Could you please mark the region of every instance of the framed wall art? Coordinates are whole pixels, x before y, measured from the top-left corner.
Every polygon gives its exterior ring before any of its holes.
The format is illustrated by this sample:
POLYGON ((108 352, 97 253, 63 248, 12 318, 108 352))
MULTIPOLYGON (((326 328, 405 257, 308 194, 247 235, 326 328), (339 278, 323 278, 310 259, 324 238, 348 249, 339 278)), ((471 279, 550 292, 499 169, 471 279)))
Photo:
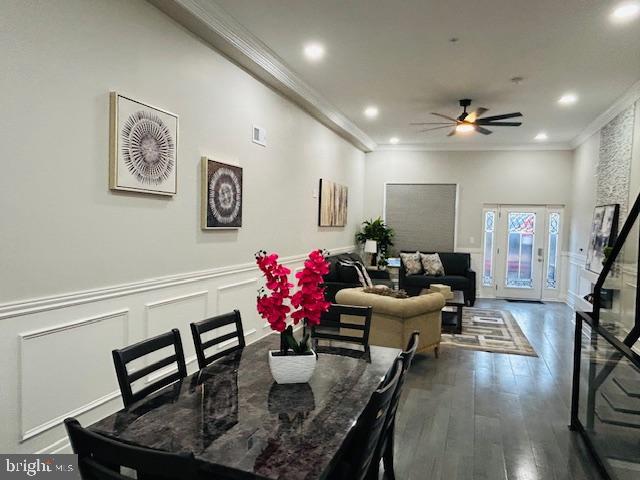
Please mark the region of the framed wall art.
POLYGON ((115 92, 110 92, 110 166, 109 185, 111 189, 163 195, 173 195, 177 193, 178 116, 174 114, 115 92))
POLYGON ((319 206, 318 225, 322 227, 342 227, 346 225, 347 221, 348 193, 348 187, 324 179, 320 179, 319 194, 319 206))
POLYGON ((243 172, 242 167, 221 163, 202 156, 201 219, 202 229, 206 230, 213 229, 236 229, 242 227, 242 190, 243 172))
POLYGON ((602 269, 605 257, 604 252, 605 248, 613 245, 617 234, 619 211, 620 204, 612 204, 608 205, 595 206, 588 249, 587 254, 586 269, 595 273, 600 273, 602 269))

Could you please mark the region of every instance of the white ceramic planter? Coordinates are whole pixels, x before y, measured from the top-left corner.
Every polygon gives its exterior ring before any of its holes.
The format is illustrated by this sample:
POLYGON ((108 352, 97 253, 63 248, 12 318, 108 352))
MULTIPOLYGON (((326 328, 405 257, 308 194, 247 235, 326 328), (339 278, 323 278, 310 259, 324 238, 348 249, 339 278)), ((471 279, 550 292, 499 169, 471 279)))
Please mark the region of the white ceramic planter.
POLYGON ((269 353, 269 364, 272 375, 275 381, 279 384, 304 383, 308 382, 314 371, 317 359, 314 351, 311 349, 311 354, 299 355, 290 354, 282 356, 276 355, 280 351, 272 350, 269 353))

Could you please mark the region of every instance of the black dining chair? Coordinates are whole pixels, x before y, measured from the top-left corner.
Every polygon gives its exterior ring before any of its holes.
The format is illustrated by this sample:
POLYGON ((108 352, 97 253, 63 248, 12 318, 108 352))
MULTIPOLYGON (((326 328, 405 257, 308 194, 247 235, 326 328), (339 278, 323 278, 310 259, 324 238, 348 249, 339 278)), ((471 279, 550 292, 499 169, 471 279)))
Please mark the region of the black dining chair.
POLYGON ((237 309, 232 312, 219 315, 199 322, 191 323, 191 329, 200 370, 204 368, 216 360, 223 357, 234 351, 241 349, 245 347, 245 342, 240 312, 237 309), (203 334, 235 323, 235 330, 225 334, 211 338, 203 342, 203 334), (237 345, 233 345, 228 348, 207 356, 205 352, 207 349, 233 339, 237 339, 237 345))
POLYGON ((372 307, 356 306, 332 304, 329 309, 322 317, 319 325, 314 325, 311 330, 311 338, 314 349, 318 352, 319 340, 326 340, 340 342, 340 344, 355 344, 363 347, 365 353, 369 353, 370 350, 369 339, 372 315, 372 307), (342 315, 347 315, 353 317, 360 317, 363 323, 355 323, 352 321, 342 321, 342 315), (343 331, 348 329, 350 332, 343 331))
POLYGON ((140 480, 174 480, 195 479, 199 476, 197 464, 192 453, 186 454, 176 454, 134 446, 115 440, 83 428, 75 418, 68 418, 64 421, 73 452, 78 455, 78 466, 83 480, 132 480, 136 478, 140 480), (136 476, 128 476, 121 472, 121 466, 135 471, 136 476))
POLYGON ((112 351, 114 364, 124 404, 127 407, 154 392, 187 376, 185 360, 179 329, 172 329, 171 331, 142 341, 126 347, 112 351), (175 352, 170 355, 129 373, 127 367, 130 362, 172 345, 175 352), (146 386, 133 393, 132 383, 173 364, 177 365, 177 371, 148 382, 146 386))
POLYGON ((402 373, 402 360, 398 357, 380 386, 373 394, 368 404, 355 427, 355 431, 350 448, 336 468, 329 477, 332 480, 359 480, 370 479, 372 462, 376 460, 378 446, 392 400, 402 373))
POLYGON ((392 399, 380 439, 376 455, 372 464, 372 478, 378 478, 378 473, 381 456, 382 458, 384 467, 385 477, 390 480, 395 480, 394 465, 394 438, 396 415, 402 393, 403 386, 414 357, 418 348, 420 332, 414 331, 411 335, 406 350, 400 353, 399 357, 402 361, 402 372, 392 399))

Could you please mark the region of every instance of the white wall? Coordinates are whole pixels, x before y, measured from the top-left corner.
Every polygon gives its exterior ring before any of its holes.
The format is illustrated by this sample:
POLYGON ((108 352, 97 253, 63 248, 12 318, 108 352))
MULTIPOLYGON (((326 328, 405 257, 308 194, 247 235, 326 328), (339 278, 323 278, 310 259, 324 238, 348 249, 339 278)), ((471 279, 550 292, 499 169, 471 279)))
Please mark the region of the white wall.
MULTIPOLYGON (((591 287, 598 276, 585 270, 586 256, 589 241, 592 218, 597 199, 597 170, 601 137, 601 130, 597 130, 575 149, 573 157, 573 165, 571 202, 572 208, 571 227, 569 243, 569 263, 567 297, 568 303, 576 308, 589 311, 591 306, 583 301, 582 297, 591 291, 591 287)), ((640 109, 636 107, 634 134, 630 176, 629 207, 633 204, 640 190, 640 109)), ((620 112, 639 99, 633 97, 630 102, 619 105, 620 112)), ((635 272, 631 272, 631 276, 635 284, 635 272)))
POLYGON ((459 204, 456 247, 462 249, 476 249, 481 247, 482 229, 482 204, 544 204, 569 205, 572 167, 571 151, 449 151, 445 152, 425 151, 376 151, 366 155, 364 217, 374 217, 383 215, 384 182, 458 183, 459 204))
POLYGON ((56 451, 67 446, 61 422, 66 415, 77 415, 85 425, 121 407, 109 350, 178 326, 182 331, 186 352, 194 368, 188 323, 233 308, 241 308, 248 342, 269 332, 255 312, 255 296, 261 280, 253 264, 253 253, 260 248, 279 251, 291 267, 298 268, 306 251, 321 247, 338 252, 350 247, 363 214, 364 154, 197 39, 145 1, 87 0, 42 1, 4 0, 0 20, 2 114, 0 120, 3 173, 0 177, 0 344, 0 409, 3 413, 0 452, 56 451), (180 115, 178 158, 178 193, 173 199, 108 191, 108 91, 116 90, 180 115), (199 166, 202 155, 244 167, 243 228, 237 231, 201 232, 199 166), (322 176, 349 186, 349 223, 345 228, 321 229, 317 227, 317 200, 312 194, 322 176), (250 140, 253 123, 268 129, 268 148, 253 145, 250 140))
MULTIPOLYGON (((484 204, 516 204, 565 205, 565 221, 570 218, 571 183, 572 177, 572 151, 416 151, 389 150, 372 152, 366 155, 364 212, 365 218, 383 216, 384 182, 458 183, 458 210, 456 251, 470 252, 472 265, 476 272, 481 272, 482 254, 482 213, 484 204)), ((567 229, 562 227, 563 239, 561 246, 561 277, 565 272, 566 256, 564 252, 568 243, 567 229)), ((493 290, 484 291, 478 281, 479 296, 493 296, 493 290)), ((561 278, 561 285, 557 295, 564 299, 564 282, 561 278)))
POLYGON ((16 1, 3 2, 3 70, 2 157, 8 168, 0 178, 0 198, 3 229, 0 302, 4 302, 97 287, 251 261, 253 252, 260 248, 276 249, 286 256, 301 253, 313 247, 333 248, 352 244, 354 232, 361 219, 364 154, 192 36, 159 11, 144 1, 16 1), (178 195, 172 198, 110 192, 107 187, 108 143, 108 91, 117 90, 180 115, 178 162, 178 195), (231 232, 202 232, 199 227, 199 164, 201 155, 239 164, 244 168, 244 194, 243 229, 231 232), (324 231, 317 227, 317 199, 311 197, 321 176, 350 186, 348 227, 324 231), (268 148, 250 143, 253 123, 268 129, 268 148))

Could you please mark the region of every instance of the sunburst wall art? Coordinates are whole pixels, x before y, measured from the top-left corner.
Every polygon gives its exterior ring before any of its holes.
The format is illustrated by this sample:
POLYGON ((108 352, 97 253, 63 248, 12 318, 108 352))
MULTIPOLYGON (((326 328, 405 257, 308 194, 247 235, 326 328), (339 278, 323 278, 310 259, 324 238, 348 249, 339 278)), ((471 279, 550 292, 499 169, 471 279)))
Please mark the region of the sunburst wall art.
POLYGON ((202 162, 202 200, 201 213, 202 228, 206 230, 211 229, 233 229, 242 227, 242 168, 237 166, 222 163, 203 157, 202 162))
POLYGON ((110 98, 110 189, 132 191, 164 195, 174 195, 177 191, 177 154, 178 116, 174 114, 122 95, 111 91, 110 98))

